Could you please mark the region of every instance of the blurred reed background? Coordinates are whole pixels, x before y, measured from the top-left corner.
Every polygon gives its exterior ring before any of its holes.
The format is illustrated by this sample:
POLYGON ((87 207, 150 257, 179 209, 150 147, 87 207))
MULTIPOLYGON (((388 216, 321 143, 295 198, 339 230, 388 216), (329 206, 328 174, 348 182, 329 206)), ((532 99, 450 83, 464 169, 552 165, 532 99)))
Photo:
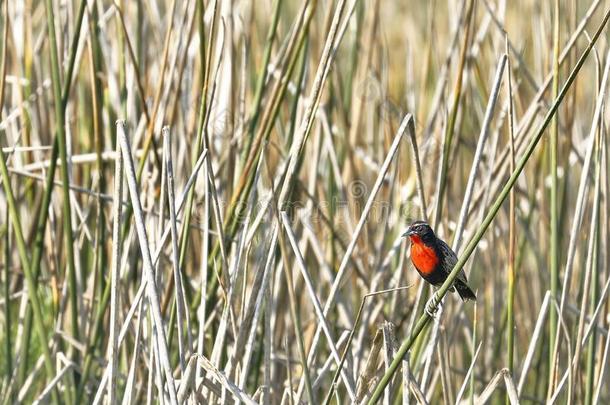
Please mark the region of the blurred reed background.
POLYGON ((472 403, 608 403, 609 287, 608 118, 605 106, 610 55, 607 38, 608 1, 463 0, 397 2, 373 0, 282 1, 5 0, 1 2, 0 144, 2 148, 0 204, 1 288, 0 400, 4 403, 321 403, 472 403), (466 304, 450 293, 433 320, 423 310, 432 291, 413 270, 402 233, 414 219, 425 219, 456 251, 479 300, 466 304), (406 354, 404 361, 389 365, 397 354, 406 354))

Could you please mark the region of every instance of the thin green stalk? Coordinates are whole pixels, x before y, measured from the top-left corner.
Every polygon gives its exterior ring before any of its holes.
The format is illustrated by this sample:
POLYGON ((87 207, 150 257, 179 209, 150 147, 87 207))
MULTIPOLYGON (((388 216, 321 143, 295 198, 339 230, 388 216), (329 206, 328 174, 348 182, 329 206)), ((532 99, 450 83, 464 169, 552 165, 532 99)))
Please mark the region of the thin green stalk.
POLYGON ((102 328, 105 315, 105 311, 109 303, 111 292, 111 283, 107 283, 105 288, 104 288, 96 314, 95 319, 93 319, 91 326, 91 332, 88 338, 86 347, 87 355, 85 356, 82 368, 82 381, 77 390, 75 403, 80 403, 81 400, 84 393, 84 389, 89 378, 89 374, 94 360, 93 349, 97 344, 101 337, 99 333, 102 328))
MULTIPOLYGON (((473 363, 476 359, 477 348, 476 342, 477 338, 478 314, 478 306, 475 302, 474 306, 473 317, 473 332, 472 343, 473 363)), ((475 395, 474 386, 474 373, 470 373, 469 382, 469 401, 470 405, 474 405, 474 399, 475 395)))
MULTIPOLYGON (((104 135, 102 104, 103 106, 103 84, 101 78, 103 71, 101 62, 103 57, 100 45, 99 37, 100 33, 99 26, 96 22, 98 18, 97 8, 94 7, 89 26, 90 32, 88 47, 90 62, 91 85, 92 99, 93 123, 94 143, 96 155, 96 169, 99 175, 99 181, 98 190, 103 191, 106 189, 106 178, 103 172, 104 166, 101 154, 104 150, 104 135)), ((101 223, 104 223, 104 212, 102 209, 101 214, 101 223)))
MULTIPOLYGON (((20 219, 20 214, 18 210, 12 189, 4 152, 0 151, 0 173, 2 177, 4 192, 8 207, 8 211, 13 227, 22 269, 26 279, 28 297, 33 311, 33 321, 39 337, 41 349, 43 353, 44 365, 49 381, 55 376, 54 362, 49 347, 47 339, 48 337, 44 324, 42 306, 37 293, 36 281, 31 269, 28 257, 28 251, 22 230, 20 219)), ((55 388, 52 392, 52 398, 54 403, 60 403, 55 388)), ((0 90, 0 102, 3 98, 3 90, 0 90)), ((4 80, 3 78, 1 87, 3 88, 4 80)))
POLYGON ((309 41, 307 37, 305 37, 305 42, 300 52, 300 60, 299 64, 300 66, 298 76, 295 82, 298 86, 290 108, 290 127, 284 144, 288 147, 292 143, 297 125, 298 116, 299 96, 303 91, 305 83, 305 75, 307 68, 309 49, 309 41))
MULTIPOLYGON (((42 255, 44 238, 53 188, 53 182, 57 165, 57 160, 59 152, 57 135, 55 136, 50 158, 50 164, 47 173, 44 192, 41 205, 36 222, 36 228, 32 258, 32 271, 36 280, 38 279, 42 255)), ((71 50, 62 93, 62 101, 61 106, 64 113, 67 107, 74 69, 80 33, 87 1, 81 0, 75 28, 75 34, 71 44, 71 50)), ((26 369, 30 336, 31 336, 32 310, 28 305, 24 318, 24 344, 22 345, 21 358, 23 359, 18 366, 17 381, 17 386, 21 386, 26 378, 26 369)))
MULTIPOLYGON (((66 249, 66 253, 68 288, 70 307, 70 324, 72 332, 72 337, 78 341, 80 334, 78 322, 78 295, 76 287, 76 272, 74 260, 74 240, 72 226, 71 204, 69 186, 70 183, 68 170, 66 136, 65 131, 65 112, 62 106, 62 98, 61 83, 57 45, 56 43, 55 22, 52 0, 46 0, 45 4, 47 19, 47 24, 49 39, 51 72, 53 93, 55 108, 55 122, 61 167, 61 177, 63 184, 63 221, 64 241, 66 249)), ((78 352, 74 351, 72 360, 76 358, 78 352)))
POLYGON ((461 50, 456 81, 454 90, 450 113, 446 127, 444 139, 443 150, 441 160, 441 169, 439 173, 439 181, 437 182, 436 201, 436 206, 433 223, 433 227, 437 226, 441 217, 443 204, 443 196, 446 184, 449 157, 455 126, 462 90, 463 73, 465 68, 467 52, 469 48, 469 42, 472 23, 471 22, 474 5, 474 0, 468 2, 468 9, 465 20, 465 30, 464 39, 461 50))
MULTIPOLYGON (((138 79, 137 81, 144 112, 148 122, 144 143, 144 156, 140 161, 137 177, 140 179, 144 169, 151 146, 153 147, 153 156, 159 170, 162 165, 157 152, 157 148, 154 136, 154 130, 165 82, 165 73, 167 69, 168 57, 171 35, 173 31, 174 24, 173 24, 176 7, 176 0, 172 0, 167 16, 168 22, 168 27, 165 36, 160 73, 159 74, 160 78, 154 98, 152 112, 149 113, 144 97, 144 92, 139 73, 140 71, 137 52, 137 42, 139 37, 136 38, 136 51, 134 51, 126 29, 125 23, 121 10, 119 13, 121 23, 125 32, 125 37, 130 56, 138 79)), ((171 76, 168 80, 171 80, 171 76)))
POLYGON ((143 44, 145 44, 143 37, 144 17, 142 0, 137 0, 137 11, 136 40, 135 52, 136 56, 136 61, 139 66, 141 66, 144 58, 144 48, 143 44))
MULTIPOLYGON (((6 381, 10 381, 13 374, 13 366, 12 362, 13 356, 12 352, 11 329, 12 319, 11 315, 10 286, 10 272, 11 262, 10 239, 10 231, 9 214, 7 210, 5 221, 5 225, 2 230, 4 233, 4 264, 5 274, 4 283, 5 315, 5 323, 6 327, 4 331, 5 335, 6 370, 6 381)), ((9 394, 8 396, 13 403, 14 390, 9 386, 9 394)))
MULTIPOLYGON (((87 350, 90 351, 98 345, 101 336, 100 332, 103 328, 106 311, 110 302, 111 290, 111 283, 107 283, 102 294, 95 318, 91 326, 92 328, 92 332, 89 337, 87 346, 87 350)), ((93 355, 85 356, 85 357, 82 369, 82 381, 76 394, 76 403, 80 403, 89 375, 93 361, 93 355)))
MULTIPOLYGON (((29 83, 17 91, 20 95, 21 106, 20 107, 20 112, 22 120, 21 128, 23 145, 32 145, 33 126, 31 110, 24 105, 23 101, 30 99, 33 93, 34 73, 33 55, 35 52, 35 47, 32 42, 32 28, 31 17, 24 12, 21 32, 23 52, 21 60, 20 73, 29 83)), ((33 206, 36 202, 34 188, 31 179, 25 187, 28 188, 26 196, 27 205, 33 206)), ((24 163, 33 163, 35 159, 33 154, 26 154, 24 157, 24 163)), ((8 4, 8 2, 3 3, 8 4)))
MULTIPOLYGON (((103 70, 101 62, 103 57, 100 45, 99 36, 99 25, 95 24, 91 39, 89 42, 92 62, 92 84, 94 116, 94 123, 96 163, 95 170, 97 170, 99 181, 97 188, 100 193, 106 191, 106 177, 104 174, 105 165, 102 158, 102 154, 105 148, 104 135, 104 126, 102 117, 103 93, 103 84, 101 80, 101 75, 103 70)), ((106 215, 98 195, 98 216, 96 225, 98 234, 97 241, 95 248, 97 261, 95 263, 96 276, 100 283, 100 288, 95 289, 96 301, 100 303, 105 286, 105 276, 108 263, 106 245, 106 215)), ((94 9, 94 15, 97 16, 97 9, 94 9)), ((97 21, 97 17, 92 20, 97 21)))
POLYGON ((260 114, 260 110, 263 92, 266 83, 267 73, 272 48, 276 37, 280 11, 283 0, 274 0, 272 21, 267 35, 265 48, 262 61, 261 71, 257 80, 254 101, 253 113, 249 127, 247 142, 242 151, 242 159, 244 162, 248 158, 253 139, 260 114))
MULTIPOLYGON (((536 134, 531 140, 522 156, 517 163, 516 168, 512 173, 474 235, 466 247, 452 271, 437 293, 438 301, 443 298, 464 266, 491 223, 520 175, 562 101, 581 69, 588 55, 597 41, 610 17, 610 10, 605 13, 601 23, 568 77, 568 78, 543 120, 536 134)), ((409 337, 403 342, 390 366, 377 385, 368 403, 375 404, 379 400, 404 357, 416 339, 432 318, 425 311, 414 327, 409 337)))
MULTIPOLYGON (((6 353, 7 381, 11 381, 13 365, 12 364, 12 356, 11 333, 10 329, 11 325, 10 302, 10 256, 10 235, 9 212, 7 209, 6 214, 4 230, 5 234, 4 258, 5 276, 5 313, 6 353)), ((4 27, 2 39, 2 60, 0 70, 0 106, 3 106, 6 78, 6 66, 9 22, 8 7, 8 2, 5 2, 3 7, 4 15, 4 27)), ((4 160, 4 155, 1 159, 4 160)), ((10 389, 11 395, 13 395, 10 389)))
MULTIPOLYGON (((179 261, 178 254, 178 242, 177 219, 175 201, 174 174, 171 151, 169 129, 167 126, 162 129, 163 135, 164 161, 166 169, 166 183, 168 203, 170 215, 170 225, 172 244, 172 256, 175 292, 174 297, 173 304, 176 308, 179 356, 181 369, 182 374, 185 370, 185 358, 187 355, 186 350, 192 353, 192 347, 187 344, 193 340, 190 336, 186 337, 186 333, 183 329, 186 320, 184 292, 181 276, 181 270, 178 265, 179 261), (184 344, 188 345, 185 350, 184 344), (183 343, 186 338, 187 343, 183 343)), ((170 336, 174 329, 170 328, 170 336)), ((172 317, 175 315, 172 310, 172 317)), ((173 326, 173 321, 169 323, 173 326)), ((170 337, 169 342, 172 341, 170 337)))
MULTIPOLYGON (((550 142, 550 173, 551 180, 550 203, 550 249, 549 253, 550 273, 550 286, 552 299, 558 299, 559 275, 558 263, 559 259, 558 244, 559 237, 558 234, 558 194, 557 163, 558 141, 558 119, 556 116, 552 121, 551 125, 550 142)), ((553 78, 552 91, 553 99, 557 97, 559 86, 559 0, 555 0, 554 5, 554 24, 553 41, 554 45, 553 52, 553 78)), ((551 311, 549 319, 550 325, 550 340, 549 347, 554 349, 558 323, 558 316, 557 311, 551 311)), ((549 387, 554 386, 554 377, 555 351, 549 350, 549 387)))
MULTIPOLYGON (((127 96, 126 73, 125 39, 125 33, 119 28, 117 31, 117 38, 118 58, 119 93, 120 105, 120 116, 127 117, 127 96)), ((122 18, 120 12, 123 8, 123 0, 116 0, 115 6, 119 11, 119 18, 122 18)), ((141 108, 146 109, 145 105, 141 108)))
POLYGON ((355 26, 352 46, 350 47, 349 54, 349 61, 348 65, 349 69, 345 79, 344 86, 343 102, 346 112, 346 116, 350 110, 351 112, 352 104, 352 100, 354 85, 354 79, 355 79, 358 66, 358 58, 360 58, 362 49, 360 42, 362 36, 364 15, 365 15, 365 3, 360 0, 356 6, 354 22, 355 20, 355 26))
MULTIPOLYGON (((95 22, 97 19, 97 9, 94 8, 89 26, 90 31, 89 52, 91 75, 93 123, 95 145, 97 156, 96 164, 100 179, 99 190, 105 190, 105 177, 103 173, 104 166, 101 158, 101 154, 103 149, 103 125, 101 105, 103 101, 102 86, 98 73, 102 71, 101 64, 101 53, 99 41, 99 28, 95 22)), ((86 341, 86 345, 84 365, 82 373, 82 379, 77 390, 76 403, 80 403, 88 380, 93 357, 95 353, 96 344, 99 340, 98 334, 99 328, 92 328, 86 341)), ((109 288, 110 283, 107 283, 105 287, 100 290, 98 296, 98 307, 95 313, 92 306, 90 319, 95 320, 99 318, 98 314, 101 312, 102 316, 105 312, 105 307, 102 307, 105 290, 109 288)), ((99 268, 101 269, 106 267, 106 263, 105 250, 98 246, 99 252, 99 257, 101 261, 99 268)), ((105 219, 104 210, 100 210, 98 226, 102 228, 102 234, 104 230, 105 219)), ((99 280, 103 281, 104 279, 102 274, 97 276, 99 280)), ((105 239, 103 236, 99 240, 101 244, 105 239)))
MULTIPOLYGON (((593 328, 588 344, 586 363, 586 369, 585 373, 586 377, 585 388, 585 399, 584 404, 589 405, 593 404, 593 387, 595 379, 595 371, 597 336, 596 328, 593 328)), ((599 290, 599 267, 597 266, 599 251, 599 235, 599 222, 596 227, 595 237, 594 256, 593 260, 595 268, 592 274, 593 277, 590 294, 591 300, 591 312, 595 311, 596 301, 598 300, 599 290)))
MULTIPOLYGON (((207 139, 206 124, 206 110, 208 106, 207 93, 208 94, 210 73, 212 68, 212 59, 213 41, 215 37, 215 27, 217 19, 218 9, 218 1, 214 0, 213 7, 213 16, 208 39, 207 52, 205 45, 205 32, 204 15, 205 7, 202 0, 199 4, 199 32, 201 45, 200 46, 200 56, 204 75, 203 84, 201 92, 201 100, 198 115, 197 133, 192 156, 192 166, 194 167, 203 145, 207 148, 209 143, 207 139)), ((189 191, 183 218, 183 225, 180 241, 179 267, 183 269, 188 245, 189 226, 192 214, 192 210, 195 189, 194 188, 189 191)))
MULTIPOLYGON (((167 15, 168 25, 165 37, 161 61, 161 65, 157 87, 154 98, 152 111, 150 115, 146 132, 146 143, 148 143, 148 139, 153 139, 156 119, 160 105, 165 79, 165 73, 167 69, 170 45, 170 41, 174 26, 173 22, 176 9, 176 0, 172 0, 169 9, 170 11, 167 15)), ((138 64, 135 52, 132 56, 134 64, 138 64)), ((171 76, 166 79, 171 81, 171 76)))
MULTIPOLYGON (((125 43, 134 72, 134 77, 142 110, 147 124, 150 124, 152 120, 146 101, 146 97, 139 65, 129 37, 120 2, 114 4, 116 10, 116 14, 123 30, 119 30, 119 44, 125 43)), ((152 147, 153 158, 159 169, 161 165, 157 150, 157 146, 152 132, 147 132, 144 142, 143 153, 138 169, 137 178, 139 182, 146 164, 148 155, 152 147)), ((120 52, 119 59, 120 63, 119 74, 121 93, 122 98, 125 91, 125 99, 121 98, 122 106, 122 116, 126 117, 127 113, 126 106, 126 85, 124 82, 125 78, 124 65, 123 46, 119 45, 120 52)), ((128 211, 125 217, 129 218, 132 213, 128 211)), ((126 225, 130 222, 126 220, 126 225)))

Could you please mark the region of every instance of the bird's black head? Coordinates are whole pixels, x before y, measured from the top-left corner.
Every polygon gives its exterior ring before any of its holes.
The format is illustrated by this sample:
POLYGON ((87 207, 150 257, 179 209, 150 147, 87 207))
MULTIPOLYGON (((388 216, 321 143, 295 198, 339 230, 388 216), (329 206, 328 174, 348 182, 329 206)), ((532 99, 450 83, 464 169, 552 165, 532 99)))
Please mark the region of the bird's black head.
POLYGON ((431 227, 426 222, 418 220, 414 222, 409 226, 407 230, 402 236, 409 236, 412 241, 417 238, 424 242, 433 242, 435 239, 435 235, 431 227))

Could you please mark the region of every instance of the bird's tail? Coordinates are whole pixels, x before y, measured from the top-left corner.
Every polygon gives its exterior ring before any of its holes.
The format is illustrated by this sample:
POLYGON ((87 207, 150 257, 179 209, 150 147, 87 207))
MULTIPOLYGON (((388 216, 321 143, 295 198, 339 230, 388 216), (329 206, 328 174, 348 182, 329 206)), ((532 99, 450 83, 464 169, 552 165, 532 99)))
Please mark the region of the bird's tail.
POLYGON ((462 300, 465 301, 469 300, 476 301, 476 296, 475 294, 469 286, 465 283, 459 280, 457 280, 455 284, 455 287, 462 300))

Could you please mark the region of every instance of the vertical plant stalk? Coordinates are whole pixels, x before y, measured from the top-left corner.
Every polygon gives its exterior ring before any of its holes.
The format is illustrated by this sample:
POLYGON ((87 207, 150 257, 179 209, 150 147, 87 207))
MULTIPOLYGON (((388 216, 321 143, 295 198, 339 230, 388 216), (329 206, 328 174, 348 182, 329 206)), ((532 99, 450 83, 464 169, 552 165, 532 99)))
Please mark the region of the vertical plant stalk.
MULTIPOLYGON (((203 231, 201 245, 202 256, 200 266, 200 290, 202 295, 205 295, 209 278, 208 273, 208 263, 210 240, 210 223, 209 219, 210 209, 210 204, 209 185, 208 181, 204 181, 204 193, 202 217, 206 218, 203 222, 203 231)), ((206 334, 205 336, 206 326, 206 299, 201 299, 196 312, 198 325, 197 353, 204 353, 206 334)), ((202 376, 202 369, 197 369, 195 380, 199 381, 202 376)), ((207 178, 207 173, 204 173, 204 178, 207 178)), ((208 169, 204 168, 204 172, 208 169)))
MULTIPOLYGON (((596 163, 596 172, 594 196, 594 202, 591 229, 592 242, 591 267, 591 284, 589 294, 590 303, 589 304, 591 313, 595 313, 599 292, 599 273, 601 269, 599 265, 600 239, 600 207, 602 196, 600 191, 601 185, 602 151, 605 138, 603 134, 605 130, 601 122, 598 131, 598 149, 596 163)), ((592 326, 590 339, 588 343, 586 363, 585 399, 584 402, 587 405, 592 405, 593 387, 593 383, 595 379, 595 363, 596 353, 595 348, 597 344, 597 329, 594 324, 596 320, 591 320, 591 326, 592 326)), ((581 314, 582 319, 586 318, 583 310, 581 314)), ((579 367, 577 361, 574 366, 575 370, 579 367)), ((583 294, 587 294, 586 289, 583 294)), ((574 375, 578 375, 575 371, 574 375)))
MULTIPOLYGON (((600 186, 599 169, 600 158, 599 129, 596 138, 596 173, 593 197, 593 207, 591 218, 590 229, 586 252, 586 258, 584 280, 581 287, 583 292, 580 305, 578 312, 578 321, 576 331, 574 354, 571 364, 567 366, 567 371, 561 380, 561 384, 556 388, 553 397, 556 397, 563 387, 567 375, 568 381, 567 403, 572 403, 573 399, 574 391, 573 385, 574 377, 579 375, 580 360, 586 337, 583 340, 583 334, 588 300, 591 299, 590 304, 595 311, 595 302, 592 295, 597 293, 592 291, 592 280, 597 272, 596 263, 596 251, 597 227, 599 212, 600 186), (593 294, 587 294, 591 290, 593 294)), ((595 318, 591 317, 590 327, 595 325, 595 318)), ((593 328, 589 330, 595 332, 593 328)))
POLYGON ((546 317, 550 304, 550 291, 547 290, 542 301, 539 312, 533 332, 531 336, 530 341, 523 364, 520 371, 520 378, 518 384, 518 393, 521 395, 529 369, 531 365, 536 347, 537 342, 541 341, 540 337, 543 335, 543 329, 545 325, 546 317))
POLYGON ((424 185, 421 166, 418 147, 417 144, 415 129, 414 120, 410 120, 407 125, 407 131, 409 135, 411 147, 412 159, 415 166, 417 179, 417 186, 418 194, 420 201, 420 209, 421 215, 423 220, 427 221, 427 207, 425 198, 424 185))
MULTIPOLYGON (((596 387, 591 402, 595 404, 599 403, 599 399, 601 392, 605 386, 606 381, 605 376, 608 364, 608 354, 610 347, 610 337, 607 336, 603 353, 598 359, 600 362, 598 368, 598 377, 596 387)), ((607 234, 608 224, 609 203, 607 197, 604 200, 604 206, 602 209, 604 213, 605 227, 599 228, 600 237, 606 233, 603 239, 597 243, 602 243, 607 249, 609 238, 607 234)), ((608 147, 606 139, 606 132, 603 130, 601 143, 602 147, 602 154, 601 169, 608 173, 608 147)), ((610 279, 608 279, 600 297, 600 304, 604 301, 607 295, 607 290, 610 285, 610 279)), ((609 187, 607 173, 604 177, 602 193, 607 196, 609 187)), ((608 256, 602 254, 603 260, 598 267, 607 268, 608 264, 608 256)), ((589 348, 590 353, 594 352, 589 348)), ((596 312, 599 310, 596 307, 596 312)), ((591 326, 596 327, 593 324, 591 326)), ((589 378, 595 378, 592 376, 589 378)))
POLYGON ((256 89, 253 102, 254 106, 251 121, 249 125, 247 142, 242 151, 242 160, 245 162, 249 155, 250 150, 260 114, 260 110, 263 92, 265 87, 271 53, 277 32, 280 11, 283 0, 274 0, 271 25, 270 25, 266 40, 266 44, 262 60, 261 71, 256 84, 256 89))
MULTIPOLYGON (((4 257, 5 279, 4 281, 5 285, 5 314, 6 352, 6 369, 7 381, 10 381, 13 371, 12 359, 11 330, 10 332, 11 320, 10 289, 10 264, 11 260, 10 241, 10 217, 9 210, 6 210, 5 226, 3 230, 5 233, 4 257)), ((6 68, 7 53, 9 20, 8 9, 8 1, 5 1, 2 9, 4 13, 4 28, 2 38, 2 60, 0 68, 0 106, 4 106, 4 96, 6 80, 6 68)), ((11 389, 10 399, 13 400, 12 396, 13 394, 11 389)), ((0 157, 4 162, 3 153, 0 157)), ((1 110, 0 112, 0 120, 1 118, 1 110)), ((3 232, 0 229, 0 234, 3 232)))
MULTIPOLYGON (((12 189, 4 152, 0 148, 0 176, 2 177, 3 189, 8 207, 7 212, 13 226, 13 230, 22 267, 26 280, 28 297, 32 307, 34 326, 37 331, 43 356, 44 366, 50 382, 54 378, 55 372, 53 359, 47 341, 47 335, 43 320, 43 315, 42 306, 38 297, 36 279, 31 269, 24 237, 20 220, 20 214, 18 210, 12 189)), ((0 69, 0 106, 4 106, 4 98, 6 79, 6 70, 8 27, 9 23, 8 16, 8 2, 3 6, 5 18, 4 25, 2 59, 0 69)), ((59 403, 57 392, 54 388, 51 392, 53 403, 59 403)), ((6 303, 7 307, 9 303, 7 299, 6 303)), ((8 285, 8 277, 6 282, 8 285)))
MULTIPOLYGON (((474 351, 477 337, 478 313, 478 307, 477 303, 474 304, 473 319, 473 332, 472 347, 474 351)), ((468 385, 469 383, 469 404, 474 405, 474 389, 474 374, 471 368, 469 371, 468 385)), ((478 356, 479 351, 483 342, 480 342, 478 347, 474 353, 472 360, 472 368, 473 368, 478 356)), ((466 378, 464 383, 466 385, 466 378)), ((458 394, 458 400, 460 397, 458 394)), ((456 403, 458 402, 456 399, 456 403)))
MULTIPOLYGON (((28 257, 28 251, 22 230, 19 213, 10 182, 10 178, 6 164, 4 152, 0 150, 0 174, 2 178, 4 192, 8 207, 8 211, 13 227, 22 269, 26 279, 28 297, 30 301, 34 317, 33 321, 39 337, 41 350, 42 350, 45 369, 49 380, 52 380, 55 374, 54 364, 47 340, 47 333, 44 324, 42 306, 37 293, 36 283, 35 278, 31 270, 30 263, 28 257)), ((55 389, 51 391, 54 403, 59 403, 56 390, 55 389)), ((3 99, 3 91, 0 89, 0 103, 3 99)), ((2 82, 0 88, 4 87, 2 82)), ((5 74, 1 75, 4 78, 5 74)))
POLYGON ((114 180, 113 228, 112 237, 112 251, 110 305, 110 316, 109 347, 108 351, 110 375, 108 389, 108 400, 110 404, 114 404, 116 400, 116 387, 117 371, 118 351, 119 349, 118 332, 119 291, 121 248, 121 221, 123 194, 123 177, 124 163, 119 144, 117 141, 116 146, 116 152, 114 180))
MULTIPOLYGON (((36 222, 36 230, 31 266, 35 280, 37 280, 40 270, 40 264, 42 256, 44 238, 49 211, 58 156, 59 152, 58 137, 54 136, 49 168, 47 174, 41 207, 38 214, 36 222)), ((75 28, 75 34, 71 44, 70 55, 62 93, 62 101, 61 106, 64 113, 67 107, 68 99, 70 92, 76 57, 84 14, 86 7, 87 0, 81 0, 75 28)), ((27 307, 24 319, 24 337, 25 344, 23 344, 21 354, 23 360, 27 359, 32 318, 31 308, 27 307)), ((27 361, 22 361, 18 367, 17 378, 17 385, 21 386, 25 379, 27 361)))
MULTIPOLYGON (((165 73, 167 69, 168 61, 168 57, 170 45, 170 41, 174 26, 174 18, 176 10, 176 0, 172 0, 169 10, 171 10, 167 15, 168 26, 166 31, 161 61, 161 68, 159 74, 159 79, 153 102, 153 106, 146 132, 145 143, 148 144, 153 142, 155 126, 157 119, 157 114, 160 106, 165 80, 165 73)), ((134 65, 138 63, 135 53, 132 56, 134 65)), ((171 78, 168 74, 167 80, 171 83, 171 78)), ((145 150, 149 149, 150 145, 144 147, 145 150)), ((131 46, 129 40, 128 45, 131 46)), ((132 51, 130 47, 130 53, 132 51)))
MULTIPOLYGON (((10 222, 9 213, 7 209, 5 220, 5 226, 0 230, 0 234, 4 231, 4 248, 3 252, 4 278, 4 296, 5 302, 4 309, 5 323, 6 327, 4 331, 5 335, 6 370, 6 381, 10 381, 13 374, 13 349, 11 333, 12 316, 11 316, 10 283, 11 254, 10 237, 10 222)), ((13 388, 9 386, 7 398, 13 403, 15 400, 13 388)))
MULTIPOLYGON (((295 333, 302 369, 303 379, 308 397, 309 403, 313 404, 317 403, 315 397, 312 385, 308 363, 308 358, 305 347, 302 325, 301 326, 300 314, 297 306, 298 298, 295 293, 294 288, 294 284, 292 276, 292 270, 289 266, 287 258, 287 249, 285 246, 285 240, 282 232, 278 231, 280 250, 282 253, 283 264, 289 299, 291 317, 294 325, 295 333)), ((292 387, 288 388, 292 391, 292 387)))
MULTIPOLYGON (((254 306, 254 313, 250 314, 251 318, 247 317, 244 319, 251 319, 250 326, 241 362, 240 389, 245 389, 251 365, 252 352, 254 348, 256 335, 260 318, 263 314, 264 310, 265 301, 270 288, 270 280, 272 276, 272 267, 274 266, 275 248, 277 246, 278 228, 276 224, 271 232, 270 246, 274 248, 269 250, 266 257, 264 267, 260 269, 254 284, 252 291, 256 291, 256 294, 252 293, 250 300, 256 299, 252 306, 254 306)), ((269 387, 263 389, 263 403, 268 403, 270 400, 268 396, 269 387)), ((237 350, 242 350, 240 346, 237 346, 237 350)))
MULTIPOLYGON (((558 135, 558 117, 556 116, 552 119, 550 135, 550 173, 551 180, 550 203, 550 255, 549 259, 550 267, 550 284, 551 296, 553 300, 557 300, 559 276, 558 262, 559 258, 558 245, 559 238, 558 233, 558 216, 557 163, 558 135)), ((557 97, 559 86, 559 0, 555 0, 554 5, 554 18, 553 22, 554 26, 553 37, 553 75, 552 94, 553 100, 557 97)), ((549 319, 550 323, 549 331, 550 340, 549 347, 554 349, 557 331, 558 315, 557 311, 551 311, 549 319)), ((553 391, 555 376, 555 352, 550 349, 549 356, 549 392, 553 391)))
POLYGON ((497 67, 492 89, 488 101, 483 122, 471 168, 462 205, 458 219, 458 223, 453 240, 452 247, 455 252, 459 252, 462 240, 462 235, 465 228, 468 217, 470 204, 472 197, 476 180, 486 143, 490 133, 489 128, 492 120, 495 107, 501 87, 502 79, 507 62, 507 56, 506 54, 501 57, 497 67))
MULTIPOLYGON (((69 188, 70 183, 68 169, 67 149, 65 127, 65 112, 62 106, 61 80, 60 75, 58 53, 56 41, 55 22, 52 0, 46 0, 45 4, 47 19, 47 24, 49 39, 51 72, 55 115, 55 125, 57 133, 57 139, 61 164, 61 177, 63 185, 62 189, 63 193, 63 227, 66 250, 67 274, 69 291, 70 313, 70 320, 73 339, 79 340, 80 330, 78 323, 78 305, 76 279, 76 272, 74 260, 74 240, 72 227, 71 202, 69 188)), ((79 352, 74 351, 74 357, 79 352)), ((76 360, 73 356, 72 360, 76 360)))
MULTIPOLYGON (((215 29, 218 11, 218 1, 214 0, 212 7, 212 19, 208 37, 207 52, 205 44, 205 27, 204 18, 205 8, 203 0, 199 0, 199 27, 201 68, 203 71, 203 85, 201 91, 201 98, 198 115, 197 130, 196 139, 194 145, 194 152, 192 156, 192 161, 193 167, 204 142, 206 121, 206 110, 208 107, 208 100, 207 96, 209 84, 209 78, 212 67, 212 46, 215 35, 215 29)), ((182 231, 180 247, 180 264, 186 254, 186 250, 188 242, 189 227, 185 226, 182 231)), ((191 216, 192 208, 194 197, 194 188, 188 194, 186 209, 183 217, 185 224, 189 224, 191 216)), ((206 140, 205 147, 209 147, 206 140)))
POLYGON ((146 282, 147 293, 154 326, 157 338, 159 353, 159 360, 163 369, 168 387, 171 405, 177 404, 177 399, 175 385, 171 367, 166 336, 163 324, 163 319, 161 314, 159 296, 156 287, 153 262, 151 256, 148 240, 144 223, 144 215, 140 201, 134 165, 131 155, 131 151, 125 130, 125 121, 117 121, 117 141, 120 145, 123 158, 126 164, 126 175, 129 192, 131 199, 138 238, 144 266, 144 278, 146 282))
MULTIPOLYGON (((509 226, 507 282, 507 367, 510 374, 513 375, 514 355, 514 324, 515 320, 514 311, 515 287, 516 269, 515 270, 516 220, 515 214, 516 206, 516 197, 514 188, 510 190, 509 203, 509 226)), ((510 151, 510 170, 512 173, 515 169, 515 143, 514 120, 514 109, 512 89, 512 82, 511 65, 509 60, 507 72, 507 90, 508 112, 508 120, 510 151)), ((506 55, 509 54, 508 40, 506 36, 506 55)), ((506 395, 506 404, 510 404, 510 398, 508 392, 506 395)))
POLYGON ((463 76, 466 62, 466 57, 469 46, 470 35, 472 27, 472 19, 474 4, 474 0, 469 0, 467 8, 467 13, 465 19, 465 29, 464 38, 461 50, 456 81, 453 96, 450 113, 444 138, 443 149, 441 160, 441 169, 438 173, 438 177, 436 195, 436 204, 433 222, 433 228, 437 228, 442 213, 443 197, 446 184, 449 155, 451 151, 451 145, 454 133, 459 103, 461 97, 463 76))
MULTIPOLYGON (((475 234, 466 247, 464 252, 460 257, 454 268, 436 294, 439 302, 447 292, 488 228, 525 166, 570 87, 583 66, 586 59, 610 18, 610 11, 607 11, 597 30, 576 64, 551 107, 545 116, 538 130, 527 146, 524 154, 519 160, 514 170, 489 210, 475 234)), ((377 385, 368 403, 375 404, 381 397, 385 388, 389 383, 401 362, 416 339, 432 318, 424 312, 414 327, 409 338, 404 341, 397 353, 392 363, 377 385)))
MULTIPOLYGON (((181 370, 184 374, 186 355, 184 345, 184 323, 188 318, 185 311, 185 305, 184 292, 179 264, 178 232, 176 223, 177 221, 175 201, 173 170, 171 152, 169 128, 165 126, 162 130, 167 182, 168 200, 170 216, 170 222, 172 242, 172 260, 175 283, 175 294, 177 317, 178 341, 179 359, 181 370)), ((189 343, 192 340, 188 339, 189 343)))

